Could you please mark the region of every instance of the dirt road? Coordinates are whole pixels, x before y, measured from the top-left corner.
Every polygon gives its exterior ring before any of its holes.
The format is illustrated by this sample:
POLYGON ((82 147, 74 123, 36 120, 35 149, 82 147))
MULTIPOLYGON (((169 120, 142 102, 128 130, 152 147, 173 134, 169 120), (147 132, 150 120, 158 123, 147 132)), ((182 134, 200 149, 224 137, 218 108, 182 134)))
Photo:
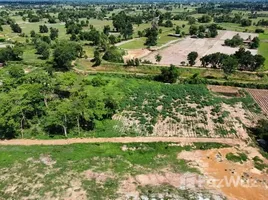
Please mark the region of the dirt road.
POLYGON ((239 139, 223 138, 191 138, 169 137, 115 137, 113 138, 75 138, 65 139, 43 140, 21 139, 4 140, 0 140, 0 145, 21 145, 25 146, 36 145, 65 145, 79 143, 140 143, 161 142, 165 142, 184 143, 184 144, 197 142, 204 143, 220 143, 227 144, 232 146, 237 145, 242 145, 245 143, 239 139))

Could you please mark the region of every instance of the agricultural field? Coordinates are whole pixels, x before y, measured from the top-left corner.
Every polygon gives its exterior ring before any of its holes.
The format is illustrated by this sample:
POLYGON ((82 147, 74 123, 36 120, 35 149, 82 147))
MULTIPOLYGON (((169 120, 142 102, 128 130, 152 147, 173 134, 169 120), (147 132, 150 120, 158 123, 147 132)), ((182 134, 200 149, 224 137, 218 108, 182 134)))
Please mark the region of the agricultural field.
POLYGON ((268 90, 264 90, 252 89, 247 89, 247 90, 254 99, 259 105, 263 111, 267 116, 268 114, 268 90))
MULTIPOLYGON (((161 60, 158 64, 164 65, 168 65, 172 64, 177 65, 181 65, 181 62, 187 62, 187 55, 191 52, 195 51, 199 54, 195 65, 200 67, 201 63, 200 60, 203 56, 218 52, 228 54, 234 54, 240 47, 235 48, 227 46, 224 46, 224 40, 231 38, 238 33, 243 39, 247 39, 249 37, 254 37, 258 34, 248 33, 243 33, 231 31, 219 31, 219 35, 215 38, 196 39, 188 37, 178 42, 158 51, 154 51, 154 52, 142 58, 148 60, 156 64, 155 57, 158 54, 162 56, 161 60)), ((257 54, 257 50, 253 50, 249 50, 253 55, 257 54)))
POLYGON ((233 96, 229 97, 228 92, 228 86, 225 90, 227 95, 218 95, 221 93, 215 91, 211 92, 204 86, 192 85, 174 85, 159 84, 147 82, 146 84, 141 82, 134 87, 125 83, 129 91, 126 100, 122 102, 121 111, 112 118, 123 123, 123 128, 120 127, 122 132, 133 132, 134 135, 153 136, 164 136, 193 137, 224 137, 248 139, 246 127, 254 126, 259 117, 261 119, 260 109, 247 93, 242 90, 237 90, 233 96))

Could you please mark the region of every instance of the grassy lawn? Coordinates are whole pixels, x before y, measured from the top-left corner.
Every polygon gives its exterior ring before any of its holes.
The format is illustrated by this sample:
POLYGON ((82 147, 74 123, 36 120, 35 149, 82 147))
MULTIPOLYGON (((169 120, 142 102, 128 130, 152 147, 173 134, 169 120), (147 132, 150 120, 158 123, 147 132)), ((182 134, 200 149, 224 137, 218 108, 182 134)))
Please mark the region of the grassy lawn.
POLYGON ((141 37, 143 38, 137 38, 134 40, 130 42, 128 42, 119 46, 120 48, 127 49, 137 49, 146 48, 146 46, 144 44, 146 40, 146 37, 141 37))
POLYGON ((260 34, 259 37, 261 41, 260 43, 260 47, 258 49, 258 53, 265 57, 266 58, 264 67, 260 70, 268 70, 268 34, 266 33, 264 34, 260 34))

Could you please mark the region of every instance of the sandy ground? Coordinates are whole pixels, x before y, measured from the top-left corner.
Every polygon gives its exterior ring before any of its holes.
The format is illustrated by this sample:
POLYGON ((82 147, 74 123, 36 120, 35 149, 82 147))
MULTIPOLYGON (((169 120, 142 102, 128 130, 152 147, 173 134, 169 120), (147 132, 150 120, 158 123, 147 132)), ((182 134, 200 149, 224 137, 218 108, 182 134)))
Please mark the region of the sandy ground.
MULTIPOLYGON (((166 48, 153 52, 147 56, 146 55, 143 59, 149 60, 154 63, 156 63, 155 59, 155 55, 159 54, 163 57, 159 64, 164 65, 168 65, 172 64, 176 65, 180 65, 182 61, 187 62, 187 56, 190 52, 194 51, 198 52, 198 56, 196 66, 202 65, 199 59, 205 55, 211 54, 217 52, 228 54, 232 54, 236 52, 239 48, 234 48, 226 46, 223 46, 225 39, 231 39, 234 35, 239 34, 242 38, 247 39, 250 35, 253 39, 253 37, 258 36, 258 34, 249 33, 245 33, 232 31, 219 31, 219 35, 215 38, 210 38, 198 39, 187 37, 183 40, 172 45, 166 48)), ((257 50, 249 50, 253 55, 257 54, 257 50)))
POLYGON ((139 143, 160 142, 164 142, 185 143, 185 144, 197 142, 204 143, 210 142, 221 143, 232 145, 239 145, 244 144, 244 142, 238 139, 226 138, 190 138, 168 137, 115 137, 113 138, 75 138, 65 139, 43 140, 22 139, 4 140, 0 140, 0 145, 22 145, 26 146, 33 145, 65 145, 77 143, 139 143))
POLYGON ((151 53, 151 51, 145 48, 141 49, 139 49, 127 50, 127 54, 123 56, 124 61, 126 62, 128 60, 136 58, 140 58, 145 56, 151 53))
POLYGON ((252 159, 256 156, 260 158, 265 160, 265 164, 267 161, 261 155, 256 148, 250 147, 245 147, 239 150, 234 147, 230 148, 214 149, 203 151, 194 151, 188 152, 184 151, 178 155, 178 159, 184 159, 189 161, 189 164, 199 168, 201 172, 206 178, 206 182, 200 183, 205 185, 212 190, 217 190, 222 192, 226 196, 230 199, 237 200, 263 200, 268 199, 268 187, 267 185, 268 177, 267 173, 265 173, 254 168, 254 164, 252 159), (248 160, 242 164, 229 161, 225 158, 226 154, 231 152, 234 153, 243 152, 247 154, 248 160))
MULTIPOLYGON (((179 39, 172 40, 163 45, 159 47, 153 47, 149 49, 145 48, 139 49, 131 49, 127 50, 127 54, 124 56, 123 56, 125 63, 128 60, 138 58, 143 58, 147 56, 148 55, 153 52, 158 51, 167 47, 172 46, 172 44, 176 43, 181 40, 181 38, 179 39)), ((124 41, 120 43, 120 45, 117 45, 115 46, 119 46, 123 44, 134 40, 136 39, 131 39, 133 40, 124 41)))

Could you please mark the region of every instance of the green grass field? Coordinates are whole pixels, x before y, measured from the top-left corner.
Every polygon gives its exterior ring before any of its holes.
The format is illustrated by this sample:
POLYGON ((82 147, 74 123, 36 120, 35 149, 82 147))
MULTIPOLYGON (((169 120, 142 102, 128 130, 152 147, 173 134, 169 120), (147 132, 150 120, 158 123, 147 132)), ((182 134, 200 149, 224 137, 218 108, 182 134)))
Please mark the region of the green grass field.
POLYGON ((258 53, 265 57, 266 58, 264 67, 261 69, 266 71, 267 69, 268 71, 268 35, 266 32, 265 34, 261 34, 259 35, 260 41, 260 47, 258 49, 258 53))

